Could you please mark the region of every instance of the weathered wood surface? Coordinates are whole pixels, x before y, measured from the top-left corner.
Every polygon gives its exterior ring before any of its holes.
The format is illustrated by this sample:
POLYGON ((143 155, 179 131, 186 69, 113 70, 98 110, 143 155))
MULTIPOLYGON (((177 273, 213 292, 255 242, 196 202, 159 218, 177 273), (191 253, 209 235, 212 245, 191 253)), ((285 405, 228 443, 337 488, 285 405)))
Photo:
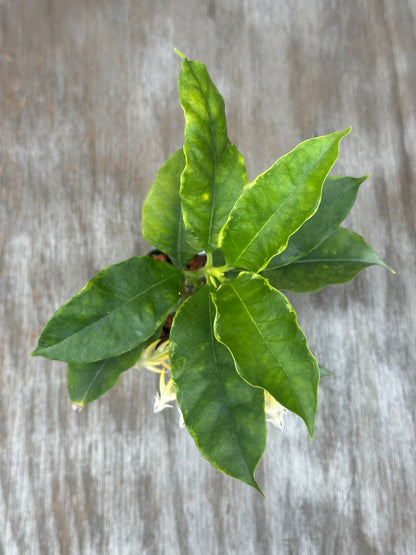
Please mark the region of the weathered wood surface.
POLYGON ((315 554, 416 553, 415 345, 415 290, 416 2, 412 0, 327 1, 153 0, 0 0, 0 109, 1 223, 0 552, 7 554, 315 554), (357 175, 372 172, 348 221, 399 272, 395 277, 377 267, 366 270, 348 286, 335 286, 314 295, 291 296, 314 353, 337 375, 322 382, 315 442, 310 441, 301 420, 288 416, 284 433, 270 428, 268 447, 257 474, 267 498, 216 471, 201 458, 186 431, 178 429, 176 410, 152 415, 156 378, 149 374, 126 373, 114 390, 80 414, 73 413, 66 394, 65 365, 27 357, 49 315, 104 266, 147 251, 148 246, 140 239, 140 214, 144 197, 161 163, 182 143, 183 123, 176 85, 180 62, 173 52, 173 45, 206 64, 226 100, 230 135, 246 158, 251 179, 303 139, 353 125, 353 133, 344 140, 336 172, 357 175))

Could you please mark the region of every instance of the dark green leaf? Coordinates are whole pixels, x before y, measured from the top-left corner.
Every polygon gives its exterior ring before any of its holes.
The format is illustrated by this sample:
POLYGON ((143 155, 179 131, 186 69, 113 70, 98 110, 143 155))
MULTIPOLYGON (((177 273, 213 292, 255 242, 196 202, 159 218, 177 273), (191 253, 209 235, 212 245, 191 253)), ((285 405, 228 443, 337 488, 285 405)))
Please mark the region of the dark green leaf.
POLYGON ((144 348, 159 338, 162 328, 160 326, 153 335, 153 336, 134 349, 119 356, 90 363, 69 363, 67 373, 67 383, 69 396, 73 404, 81 408, 100 397, 110 389, 117 384, 120 374, 134 366, 138 360, 144 348))
POLYGON ((265 389, 282 405, 298 415, 305 421, 309 434, 313 437, 317 404, 317 393, 319 378, 319 371, 317 362, 307 347, 305 336, 297 323, 295 311, 283 294, 269 286, 266 280, 260 276, 243 271, 236 279, 224 281, 213 296, 214 302, 217 308, 217 317, 214 326, 216 337, 228 347, 236 363, 238 372, 248 383, 265 389))
POLYGON ((265 449, 266 431, 263 390, 251 387, 237 374, 233 360, 227 349, 215 339, 212 326, 216 309, 210 301, 208 287, 205 287, 184 302, 176 314, 170 336, 170 359, 177 397, 187 427, 202 455, 218 469, 258 489, 253 473, 265 449))
POLYGON ((133 350, 116 357, 90 363, 69 363, 67 373, 68 392, 72 403, 82 408, 87 404, 99 398, 117 383, 121 373, 132 367, 138 361, 144 345, 140 345, 133 350))
POLYGON ((339 225, 347 216, 355 202, 359 187, 369 176, 365 176, 360 178, 333 176, 329 176, 324 183, 322 193, 322 198, 318 209, 314 215, 302 225, 302 227, 290 237, 288 244, 285 250, 270 261, 267 269, 271 269, 284 266, 304 256, 317 247, 327 238, 332 234, 339 225))
POLYGON ((179 192, 181 175, 185 165, 185 158, 182 148, 171 156, 161 167, 144 203, 142 215, 143 238, 169 256, 177 267, 185 269, 188 261, 202 249, 195 237, 186 230, 183 222, 179 192))
POLYGON ((340 140, 351 130, 347 130, 308 140, 300 144, 293 150, 281 158, 268 170, 259 176, 255 180, 242 194, 231 211, 229 218, 220 235, 220 246, 224 253, 229 268, 242 268, 256 272, 266 267, 271 258, 284 250, 291 235, 309 218, 314 214, 320 203, 323 182, 338 156, 340 140))
POLYGON ((213 257, 213 265, 219 267, 217 266, 221 266, 225 265, 225 259, 223 254, 221 250, 220 249, 216 249, 218 250, 213 251, 212 255, 213 257))
POLYGON ((179 80, 179 95, 185 118, 185 139, 184 150, 186 158, 186 166, 182 175, 180 191, 184 221, 188 230, 197 237, 204 250, 210 252, 217 247, 219 232, 227 219, 231 209, 248 181, 244 161, 237 149, 228 139, 223 98, 213 84, 203 63, 183 59, 179 80))
POLYGON ((368 245, 360 235, 348 229, 340 227, 316 249, 304 257, 284 267, 273 269, 266 269, 262 273, 274 287, 297 293, 315 292, 329 285, 348 282, 361 270, 372 265, 380 265, 392 271, 368 245))
POLYGON ((120 355, 133 349, 153 335, 176 305, 183 286, 183 275, 181 271, 169 264, 155 260, 146 256, 138 256, 108 267, 99 272, 82 290, 56 311, 41 334, 37 349, 31 354, 69 362, 92 362, 120 355))

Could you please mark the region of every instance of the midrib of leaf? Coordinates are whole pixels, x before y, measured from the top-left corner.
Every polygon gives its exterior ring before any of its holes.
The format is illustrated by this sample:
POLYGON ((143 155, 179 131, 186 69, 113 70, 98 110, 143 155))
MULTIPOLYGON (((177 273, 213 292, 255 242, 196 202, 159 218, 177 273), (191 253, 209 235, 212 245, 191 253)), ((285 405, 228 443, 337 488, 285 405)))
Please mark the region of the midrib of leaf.
POLYGON ((141 296, 146 294, 154 288, 172 279, 172 277, 169 277, 154 284, 147 289, 132 297, 120 305, 108 314, 97 319, 86 326, 78 330, 77 331, 54 344, 50 346, 44 347, 42 349, 54 348, 55 346, 63 343, 94 325, 103 320, 107 319, 113 315, 127 304, 135 300, 141 296))
MULTIPOLYGON (((271 261, 269 265, 262 270, 261 271, 261 275, 263 275, 267 270, 267 272, 273 270, 280 269, 286 267, 291 264, 295 262, 292 261, 289 261, 284 264, 280 265, 271 265, 271 261)), ((297 258, 292 259, 295 261, 299 259, 297 258)), ((282 252, 278 254, 281 254, 285 251, 282 251, 282 252)), ((312 251, 307 251, 309 252, 305 254, 307 254, 312 251)), ((301 255, 299 258, 302 256, 304 256, 305 255, 301 255)), ((313 250, 315 249, 310 249, 313 250)))
POLYGON ((95 374, 93 379, 92 379, 83 396, 80 402, 79 400, 79 403, 83 405, 85 404, 84 402, 90 390, 97 379, 100 373, 101 373, 105 366, 108 361, 108 359, 102 362, 102 364, 95 374))
POLYGON ((286 195, 276 211, 265 221, 261 227, 247 244, 241 252, 235 262, 236 265, 239 260, 240 260, 247 250, 255 240, 260 234, 264 228, 270 221, 272 219, 278 214, 286 202, 286 201, 291 195, 294 191, 292 191, 286 195))
MULTIPOLYGON (((296 192, 300 185, 293 188, 283 199, 281 203, 277 209, 263 224, 259 230, 255 235, 244 248, 236 260, 235 264, 240 260, 243 254, 244 254, 264 228, 281 210, 284 206, 289 198, 296 192)), ((313 171, 319 164, 319 162, 315 162, 310 168, 308 172, 304 172, 301 177, 298 181, 313 172, 313 171)), ((319 206, 319 201, 314 212, 303 222, 299 225, 297 229, 293 231, 292 235, 314 214, 319 206)), ((323 186, 326 176, 329 172, 329 169, 322 181, 323 186)), ((322 197, 322 187, 321 188, 321 194, 318 200, 322 197)), ((288 238, 285 246, 287 245, 289 240, 290 236, 288 238)), ((253 186, 256 184, 253 182, 253 186)), ((328 148, 326 152, 328 152, 328 148)))
POLYGON ((273 351, 270 346, 263 334, 262 334, 250 312, 240 296, 233 286, 233 289, 241 304, 247 313, 250 319, 254 325, 257 331, 267 348, 274 358, 284 374, 291 385, 292 390, 298 402, 302 408, 305 415, 307 415, 307 411, 305 411, 305 407, 299 398, 297 393, 295 389, 293 388, 293 384, 291 378, 284 369, 282 365, 273 351))
POLYGON ((181 246, 182 226, 182 211, 180 207, 180 213, 178 230, 177 245, 176 243, 177 251, 177 258, 181 266, 183 265, 182 261, 181 250, 180 246, 181 246))
MULTIPOLYGON (((283 268, 288 266, 296 262, 296 261, 301 262, 302 257, 306 256, 319 247, 324 241, 330 237, 331 233, 324 235, 321 239, 319 243, 308 249, 308 250, 297 255, 293 255, 291 259, 283 264, 273 265, 268 265, 263 271, 269 270, 273 270, 283 268)), ((355 183, 348 185, 345 189, 345 193, 355 188, 355 183)), ((282 252, 278 254, 282 254, 286 251, 282 251, 282 252)), ((289 244, 289 240, 286 246, 286 248, 289 244)), ((295 231, 292 235, 293 235, 297 232, 295 231)), ((289 239, 293 238, 291 235, 289 239)), ((332 177, 338 177, 337 175, 332 177)), ((315 212, 313 216, 317 213, 315 212)), ((300 227, 304 226, 302 224, 300 227)), ((297 231, 300 229, 299 227, 297 231)), ((324 182, 325 185, 325 179, 324 182)), ((322 193, 321 196, 322 199, 322 193)))
MULTIPOLYGON (((217 166, 216 143, 215 134, 213 128, 213 120, 211 111, 208 103, 204 93, 202 87, 201 83, 198 77, 195 73, 192 67, 191 63, 188 62, 192 73, 198 84, 200 90, 203 97, 208 117, 208 121, 213 147, 213 153, 214 171, 213 176, 211 182, 211 187, 213 191, 212 197, 210 218, 208 234, 208 240, 211 244, 211 236, 213 221, 215 203, 216 193, 216 186, 215 188, 217 166)), ((212 83, 208 86, 212 87, 212 83)))
MULTIPOLYGON (((301 257, 305 257, 313 251, 318 249, 318 248, 329 236, 323 238, 319 244, 314 246, 307 251, 292 257, 289 261, 285 262, 284 264, 272 265, 272 260, 267 267, 262 270, 262 274, 267 271, 285 268, 291 264, 300 263, 306 261, 301 257)), ((282 254, 286 251, 282 251, 282 252, 278 254, 282 254)), ((333 258, 329 260, 334 260, 333 258)), ((289 244, 289 240, 288 243, 286 246, 289 244)), ((324 261, 324 259, 321 260, 324 261)))
MULTIPOLYGON (((318 258, 316 259, 299 259, 289 263, 286 267, 289 265, 296 264, 314 263, 319 262, 329 262, 333 263, 344 262, 356 262, 374 265, 377 262, 371 262, 361 259, 351 258, 345 259, 347 258, 318 258)), ((283 268, 286 266, 283 266, 276 269, 283 268)))
POLYGON ((220 378, 220 373, 215 353, 214 343, 215 339, 211 322, 212 322, 212 309, 211 300, 209 297, 209 310, 210 330, 210 334, 211 346, 213 355, 215 371, 217 375, 217 380, 219 384, 222 393, 223 403, 224 403, 228 421, 230 422, 233 431, 241 454, 246 468, 250 476, 254 477, 252 472, 248 465, 243 447, 242 447, 238 433, 235 427, 234 420, 231 416, 229 410, 224 387, 223 382, 220 378))

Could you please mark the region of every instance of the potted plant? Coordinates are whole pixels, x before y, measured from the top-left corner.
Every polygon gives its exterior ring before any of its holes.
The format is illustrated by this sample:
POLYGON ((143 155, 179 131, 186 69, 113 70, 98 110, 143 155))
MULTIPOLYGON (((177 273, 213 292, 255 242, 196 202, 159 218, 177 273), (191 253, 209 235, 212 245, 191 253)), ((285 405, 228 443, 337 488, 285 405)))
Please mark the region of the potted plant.
POLYGON ((68 363, 68 391, 74 407, 79 409, 102 395, 116 383, 121 373, 132 367, 144 367, 160 373, 160 390, 155 400, 155 412, 164 408, 177 398, 183 422, 203 456, 218 469, 259 489, 253 474, 266 445, 266 419, 281 427, 283 413, 290 410, 302 418, 312 439, 314 434, 319 377, 329 373, 315 359, 297 322, 295 311, 281 290, 299 293, 317 291, 328 285, 350 281, 361 269, 374 264, 389 268, 358 234, 340 226, 352 207, 361 184, 368 176, 358 178, 327 175, 338 157, 340 141, 351 129, 305 140, 249 184, 243 158, 227 135, 224 102, 201 62, 188 60, 177 50, 182 59, 178 90, 185 117, 185 145, 165 162, 158 173, 143 207, 143 237, 161 251, 160 256, 136 256, 103 269, 53 315, 42 332, 34 354, 68 363))

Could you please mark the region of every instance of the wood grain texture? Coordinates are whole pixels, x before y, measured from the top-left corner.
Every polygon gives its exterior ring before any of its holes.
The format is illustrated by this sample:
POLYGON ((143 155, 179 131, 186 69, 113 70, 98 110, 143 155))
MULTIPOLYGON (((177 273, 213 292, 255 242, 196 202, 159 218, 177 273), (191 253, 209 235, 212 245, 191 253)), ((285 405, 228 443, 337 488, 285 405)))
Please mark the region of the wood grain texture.
POLYGON ((319 554, 414 554, 416 543, 415 353, 416 141, 416 3, 412 0, 327 1, 155 0, 0 0, 0 198, 0 315, 0 552, 7 554, 319 554), (219 473, 201 458, 186 431, 178 429, 176 408, 153 416, 152 407, 157 378, 145 373, 127 372, 112 391, 79 415, 72 412, 66 393, 65 365, 27 357, 49 315, 106 265, 146 252, 148 246, 141 238, 140 214, 144 198, 162 162, 183 143, 183 118, 176 93, 180 60, 173 54, 174 46, 205 63, 226 101, 230 137, 244 154, 251 179, 304 139, 353 126, 353 132, 343 143, 335 172, 359 176, 370 172, 347 224, 362 235, 398 273, 395 277, 377 267, 366 270, 347 286, 334 286, 314 295, 290 296, 313 351, 336 375, 322 382, 315 440, 311 442, 299 418, 287 416, 284 433, 270 427, 267 450, 256 474, 267 498, 219 473))

